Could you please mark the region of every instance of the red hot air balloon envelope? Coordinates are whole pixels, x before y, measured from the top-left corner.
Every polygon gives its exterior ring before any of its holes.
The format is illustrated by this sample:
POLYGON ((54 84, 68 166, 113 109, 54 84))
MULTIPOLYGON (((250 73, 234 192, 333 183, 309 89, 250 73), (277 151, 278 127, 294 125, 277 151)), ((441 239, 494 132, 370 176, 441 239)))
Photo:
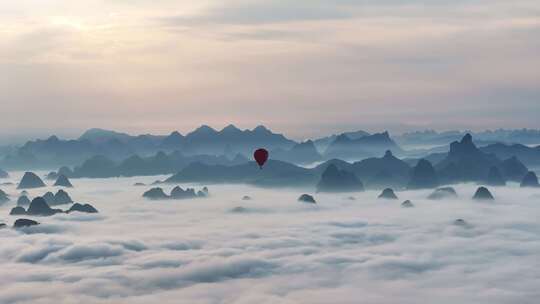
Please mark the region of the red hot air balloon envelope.
POLYGON ((257 149, 254 153, 254 155, 253 155, 255 160, 261 169, 268 159, 269 154, 267 150, 262 148, 261 149, 257 149))

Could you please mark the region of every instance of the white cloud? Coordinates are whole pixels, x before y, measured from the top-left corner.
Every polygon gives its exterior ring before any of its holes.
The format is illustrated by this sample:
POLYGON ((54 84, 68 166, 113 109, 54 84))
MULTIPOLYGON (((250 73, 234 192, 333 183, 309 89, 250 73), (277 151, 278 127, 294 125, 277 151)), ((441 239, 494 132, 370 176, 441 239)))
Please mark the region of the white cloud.
MULTIPOLYGON (((457 186, 460 199, 453 201, 427 201, 428 191, 406 191, 397 193, 401 200, 396 202, 377 201, 375 192, 356 193, 354 202, 339 194, 316 194, 318 209, 295 201, 302 191, 261 189, 244 186, 209 185, 212 197, 206 200, 150 202, 141 199, 142 189, 131 186, 135 181, 152 182, 155 177, 102 180, 82 179, 69 192, 74 199, 92 203, 100 211, 100 215, 60 215, 38 218, 42 225, 61 228, 54 230, 37 230, 30 234, 10 229, 0 230, 0 261, 3 271, 0 281, 0 303, 47 303, 63 301, 67 303, 254 303, 357 303, 360 296, 364 303, 416 303, 421 299, 442 303, 534 303, 538 297, 539 272, 540 228, 537 218, 539 190, 510 187, 491 189, 497 199, 494 203, 475 202, 470 199, 477 185, 457 186), (230 213, 236 205, 266 212, 230 213), (411 198, 416 207, 407 209, 400 208, 400 201, 411 198), (452 225, 457 218, 465 219, 470 227, 452 225), (240 199, 247 193, 255 199, 247 202, 240 199)), ((7 215, 11 205, 0 207, 1 221, 11 225, 16 218, 7 215)), ((5 186, 4 190, 15 197, 18 192, 13 186, 5 186)), ((30 190, 32 196, 45 190, 30 190)), ((11 179, 18 180, 17 172, 11 179)))

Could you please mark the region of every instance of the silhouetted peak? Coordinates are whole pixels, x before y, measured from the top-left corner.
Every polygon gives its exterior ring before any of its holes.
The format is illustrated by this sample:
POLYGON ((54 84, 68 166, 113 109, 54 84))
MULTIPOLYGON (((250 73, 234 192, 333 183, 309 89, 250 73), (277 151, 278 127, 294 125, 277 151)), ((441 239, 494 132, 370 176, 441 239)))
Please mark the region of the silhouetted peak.
POLYGON ((45 187, 45 185, 43 182, 35 173, 31 172, 26 172, 23 176, 17 188, 18 189, 34 188, 45 187))
POLYGON ((17 202, 17 206, 25 206, 29 205, 31 201, 29 199, 26 195, 22 195, 18 198, 17 202))
POLYGON ((451 187, 442 187, 444 188, 439 188, 437 189, 432 193, 428 196, 428 199, 434 200, 449 199, 457 198, 458 197, 457 193, 455 189, 451 187))
POLYGON ((384 158, 388 158, 393 157, 393 154, 391 150, 387 150, 384 155, 384 158))
POLYGON ((490 191, 485 187, 479 187, 473 197, 474 200, 494 200, 494 198, 490 191))
POLYGON ((260 125, 258 126, 253 129, 253 132, 262 133, 270 133, 270 130, 265 127, 266 126, 260 125))
POLYGON ((461 143, 462 144, 470 144, 474 143, 472 141, 472 135, 469 133, 468 133, 462 138, 461 143))
POLYGON ((32 220, 23 218, 21 219, 17 219, 13 225, 14 228, 30 227, 31 226, 39 225, 39 222, 32 220))
POLYGON ((171 134, 164 138, 163 143, 166 146, 178 146, 182 144, 184 137, 185 136, 181 135, 178 131, 173 131, 171 134))
POLYGON ((421 159, 413 169, 410 181, 408 185, 408 189, 414 189, 433 188, 438 185, 438 180, 437 175, 434 168, 431 163, 427 160, 421 159))
POLYGON ((334 142, 337 143, 351 142, 350 141, 352 140, 345 134, 341 134, 337 136, 334 142))
POLYGON ((70 187, 74 187, 73 186, 69 180, 65 175, 61 174, 60 174, 57 179, 55 183, 54 182, 54 186, 70 187))
POLYGON ((9 214, 10 215, 25 215, 26 213, 26 212, 25 208, 21 206, 17 206, 17 207, 12 208, 9 214))
POLYGON ((234 133, 241 132, 241 130, 234 125, 233 124, 229 124, 229 125, 222 129, 221 132, 224 133, 234 133))
POLYGON ((73 201, 67 192, 66 192, 62 190, 58 190, 56 194, 54 196, 54 205, 68 204, 73 203, 73 201))
POLYGON ((169 197, 163 190, 163 189, 159 187, 155 187, 147 191, 143 194, 143 197, 153 200, 166 199, 170 198, 169 197))
POLYGON ((120 139, 126 139, 130 137, 130 135, 125 133, 122 133, 110 130, 103 129, 97 128, 93 128, 84 132, 79 138, 79 140, 88 140, 92 142, 100 142, 108 140, 113 138, 120 139))
POLYGON ((29 215, 44 216, 49 216, 61 212, 61 210, 55 209, 50 208, 50 207, 44 198, 41 197, 37 197, 32 200, 26 213, 29 215))
POLYGON ((90 213, 98 213, 97 209, 95 209, 92 205, 88 204, 82 204, 76 203, 70 207, 70 209, 65 212, 68 213, 75 212, 90 213))
POLYGON ((414 204, 409 200, 404 201, 401 205, 401 207, 406 208, 410 208, 414 207, 414 204))
POLYGON ((173 133, 172 131, 168 137, 171 138, 182 138, 183 136, 177 131, 173 131, 173 133))
POLYGON ((398 198, 395 193, 393 189, 389 188, 387 188, 382 191, 382 193, 377 197, 380 199, 398 199, 398 198))
POLYGON ((353 173, 344 170, 340 170, 335 164, 330 164, 322 174, 319 182, 317 185, 317 192, 339 192, 360 191, 364 191, 363 185, 353 173))
POLYGON ((450 153, 451 155, 460 154, 469 154, 474 153, 479 151, 475 145, 472 140, 472 136, 471 135, 467 133, 462 139, 460 142, 456 141, 450 144, 450 153))
POLYGON ((365 139, 369 139, 370 141, 385 142, 391 142, 392 140, 388 131, 385 131, 381 133, 376 133, 368 136, 362 137, 365 139))
POLYGON ((46 141, 49 142, 58 142, 60 141, 58 137, 55 135, 50 136, 46 141))
POLYGON ((310 195, 306 194, 302 194, 298 199, 299 202, 308 203, 316 204, 316 201, 314 197, 310 195))
POLYGON ((205 134, 218 132, 216 130, 211 127, 207 125, 201 125, 201 126, 192 132, 191 134, 205 134))

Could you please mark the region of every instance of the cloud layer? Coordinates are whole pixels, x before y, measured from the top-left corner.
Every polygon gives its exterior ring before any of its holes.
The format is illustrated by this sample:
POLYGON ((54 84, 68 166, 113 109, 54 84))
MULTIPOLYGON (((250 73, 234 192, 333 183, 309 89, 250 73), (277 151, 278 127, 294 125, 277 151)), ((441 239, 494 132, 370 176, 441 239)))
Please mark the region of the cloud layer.
MULTIPOLYGON (((535 303, 538 297, 539 272, 540 228, 538 221, 538 191, 513 187, 491 189, 498 200, 492 204, 470 201, 476 185, 457 186, 460 199, 455 201, 426 201, 429 191, 397 192, 401 200, 411 199, 416 207, 407 209, 399 207, 400 202, 377 201, 375 192, 355 193, 355 202, 339 194, 316 194, 318 206, 305 205, 295 201, 302 191, 258 189, 246 186, 209 185, 212 197, 206 200, 166 201, 145 201, 140 197, 142 189, 131 186, 135 181, 152 182, 156 177, 101 180, 76 180, 70 194, 77 201, 90 202, 100 211, 99 215, 58 215, 48 218, 38 218, 42 225, 20 231, 0 229, 0 262, 3 266, 3 274, 0 278, 0 303, 155 303, 357 303, 360 298, 363 303, 417 303, 420 299, 440 303, 535 303), (459 218, 466 219, 468 226, 456 226, 452 222, 459 218), (247 212, 230 212, 237 206, 245 207, 247 212), (254 199, 248 202, 240 200, 243 195, 250 195, 254 199)), ((10 205, 0 207, 1 221, 11 224, 16 219, 7 215, 10 205)), ((16 197, 17 190, 7 186, 2 189, 16 197)), ((46 190, 32 190, 30 195, 37 195, 46 190)))

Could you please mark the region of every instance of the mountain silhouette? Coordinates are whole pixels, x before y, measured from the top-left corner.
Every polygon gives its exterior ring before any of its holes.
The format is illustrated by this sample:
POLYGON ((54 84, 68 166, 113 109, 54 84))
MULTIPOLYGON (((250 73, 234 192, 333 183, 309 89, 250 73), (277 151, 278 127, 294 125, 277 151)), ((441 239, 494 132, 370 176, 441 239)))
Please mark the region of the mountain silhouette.
POLYGON ((17 188, 18 189, 27 189, 44 187, 46 186, 41 179, 35 173, 31 172, 25 172, 17 188))
POLYGON ((338 169, 336 165, 330 164, 322 174, 319 182, 317 185, 317 192, 338 192, 363 191, 364 189, 362 182, 355 176, 355 174, 347 171, 338 169))
POLYGON ((84 132, 79 138, 80 141, 88 141, 94 143, 104 143, 108 142, 112 140, 118 140, 122 142, 126 142, 130 140, 132 136, 125 133, 118 132, 114 131, 97 128, 93 128, 84 132))
POLYGON ((189 154, 223 154, 226 150, 230 153, 241 153, 245 155, 250 155, 252 151, 260 147, 264 147, 268 150, 280 149, 289 149, 296 143, 282 135, 274 133, 263 126, 258 126, 252 130, 241 130, 231 124, 219 131, 218 131, 206 125, 204 125, 189 133, 185 137, 184 149, 183 152, 189 154))
POLYGON ((350 159, 355 160, 383 155, 386 151, 390 150, 396 153, 401 153, 402 149, 391 139, 388 132, 384 132, 353 139, 344 134, 339 135, 328 147, 325 152, 325 158, 337 158, 346 160, 350 159))
POLYGON ((318 177, 311 169, 302 168, 292 164, 276 160, 269 160, 261 170, 255 162, 252 162, 232 166, 216 165, 209 165, 198 162, 192 163, 176 174, 164 181, 170 183, 200 182, 201 183, 244 183, 262 186, 287 186, 314 185, 318 177))
POLYGON ((393 187, 400 188, 405 186, 409 180, 411 168, 407 163, 394 156, 390 150, 387 150, 382 158, 369 158, 352 164, 352 172, 356 174, 360 180, 364 181, 367 188, 381 189, 387 187, 393 187))
POLYGON ((451 187, 441 187, 443 188, 438 188, 428 196, 428 199, 432 200, 453 199, 457 198, 458 197, 457 193, 455 189, 451 187))
POLYGON ((434 168, 430 162, 422 158, 414 168, 413 167, 411 178, 408 185, 408 189, 425 189, 434 188, 439 185, 437 173, 436 173, 434 168))
POLYGON ((114 161, 119 161, 133 155, 138 155, 145 157, 161 151, 172 152, 179 150, 186 156, 195 155, 223 155, 226 149, 233 155, 240 153, 249 157, 255 148, 264 147, 270 151, 277 149, 283 149, 288 150, 297 143, 280 134, 274 133, 263 126, 258 126, 252 130, 240 130, 232 124, 218 131, 206 125, 202 126, 184 136, 177 132, 172 132, 169 136, 153 135, 148 134, 135 136, 124 133, 101 129, 91 129, 83 133, 77 140, 63 140, 54 135, 44 140, 40 139, 28 142, 5 157, 0 161, 0 165, 17 169, 29 167, 34 168, 53 168, 61 166, 76 166, 93 157, 100 155, 114 161))
POLYGON ((532 167, 540 166, 540 146, 533 147, 529 147, 521 144, 516 144, 510 145, 502 143, 496 143, 480 148, 480 150, 486 153, 492 154, 496 156, 500 159, 506 159, 514 157, 518 158, 522 162, 527 166, 532 167))
POLYGON ((83 204, 75 203, 65 212, 68 213, 76 212, 89 213, 98 213, 98 211, 96 208, 89 204, 83 204))
POLYGON ((13 227, 16 228, 21 228, 33 226, 41 224, 39 222, 29 219, 21 218, 23 219, 18 219, 14 222, 13 227))
POLYGON ((357 162, 351 163, 338 159, 332 159, 317 166, 313 169, 316 174, 319 175, 331 164, 336 165, 338 169, 349 171, 353 173, 363 182, 365 187, 371 189, 382 189, 388 187, 392 187, 401 188, 405 186, 409 180, 411 168, 407 163, 394 156, 391 151, 386 151, 385 155, 380 158, 370 158, 357 162))
POLYGON ((527 167, 515 156, 508 159, 502 161, 499 165, 500 170, 502 173, 504 178, 508 180, 517 181, 521 181, 522 178, 528 171, 527 167))
POLYGON ((60 174, 56 180, 54 184, 54 186, 58 186, 63 187, 72 188, 73 186, 69 180, 65 175, 61 174, 60 174))
POLYGON ((160 200, 169 199, 169 196, 165 193, 163 189, 159 187, 155 187, 143 193, 143 197, 148 199, 155 200, 160 200))
POLYGON ((297 164, 310 164, 321 160, 322 158, 321 154, 317 150, 315 146, 313 141, 309 140, 304 142, 296 144, 289 150, 285 150, 281 149, 277 150, 271 152, 272 159, 280 160, 297 164))
POLYGON ((478 200, 480 201, 484 200, 485 201, 494 200, 494 198, 490 191, 485 187, 479 187, 475 193, 473 197, 474 200, 478 200))
POLYGON ((398 198, 393 189, 389 188, 387 188, 382 191, 382 193, 377 197, 380 199, 397 200, 398 198))
POLYGON ((161 151, 152 156, 146 157, 142 157, 138 155, 133 155, 119 162, 116 162, 104 156, 100 155, 91 158, 87 160, 80 166, 75 167, 70 177, 82 178, 81 177, 97 178, 116 177, 123 176, 127 177, 134 176, 145 176, 177 173, 188 165, 195 162, 199 162, 208 164, 234 165, 248 162, 245 157, 238 155, 232 160, 224 156, 204 155, 199 155, 187 156, 177 151, 167 154, 161 151))
POLYGON ((63 211, 59 209, 52 209, 42 197, 37 197, 32 200, 32 201, 29 206, 28 210, 26 212, 27 215, 42 216, 49 216, 53 215, 57 213, 62 213, 63 211))
POLYGON ((169 149, 176 150, 182 149, 185 143, 185 137, 178 132, 179 131, 174 131, 168 136, 163 139, 161 143, 161 147, 165 149, 169 149))
MULTIPOLYGON (((502 161, 492 154, 487 154, 478 149, 473 142, 471 134, 466 134, 461 141, 451 143, 449 152, 445 158, 436 165, 437 172, 443 183, 469 182, 471 181, 480 182, 484 182, 489 173, 490 168, 494 166, 498 167, 505 179, 513 179, 517 171, 526 170, 525 166, 515 158, 511 158, 507 160, 502 161)), ((524 172, 520 175, 523 176, 524 172)))
POLYGON ((360 130, 359 131, 343 132, 345 133, 335 134, 320 138, 314 139, 313 141, 316 147, 319 151, 325 151, 331 143, 335 141, 336 138, 340 135, 344 135, 349 138, 354 140, 363 137, 368 136, 371 134, 370 133, 360 130))
POLYGON ((300 202, 305 203, 316 204, 316 201, 314 197, 308 194, 302 194, 297 200, 300 202))
POLYGON ((28 206, 31 202, 28 197, 29 196, 23 195, 22 195, 18 198, 17 202, 17 206, 28 206))

